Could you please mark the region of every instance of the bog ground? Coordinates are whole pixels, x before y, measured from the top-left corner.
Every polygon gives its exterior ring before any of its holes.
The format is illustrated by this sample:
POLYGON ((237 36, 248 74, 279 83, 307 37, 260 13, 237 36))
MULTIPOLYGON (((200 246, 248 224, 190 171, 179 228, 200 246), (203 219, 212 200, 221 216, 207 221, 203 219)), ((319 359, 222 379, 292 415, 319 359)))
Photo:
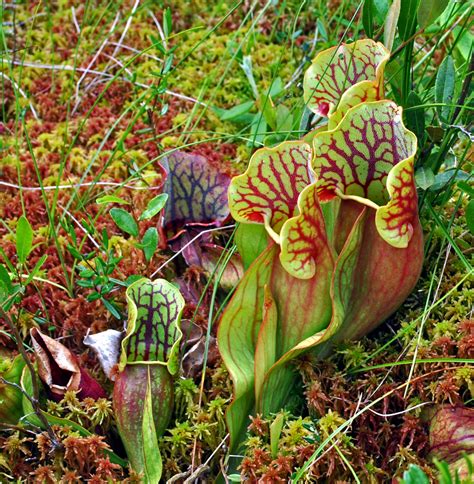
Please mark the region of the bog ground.
POLYGON ((255 482, 472 483, 474 447, 474 333, 472 277, 474 214, 472 129, 473 4, 446 0, 210 1, 60 1, 55 2, 15 1, 1 3, 0 230, 0 482, 255 482))

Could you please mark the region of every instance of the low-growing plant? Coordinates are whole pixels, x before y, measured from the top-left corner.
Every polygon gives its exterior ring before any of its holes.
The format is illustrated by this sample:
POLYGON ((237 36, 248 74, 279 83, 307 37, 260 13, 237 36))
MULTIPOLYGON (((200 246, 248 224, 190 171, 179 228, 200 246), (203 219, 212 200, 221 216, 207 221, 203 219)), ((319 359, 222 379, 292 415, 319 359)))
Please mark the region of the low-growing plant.
MULTIPOLYGON (((267 415, 283 408, 294 390, 296 378, 290 361, 311 348, 315 354, 323 355, 328 352, 330 344, 344 339, 360 337, 376 327, 400 305, 413 288, 419 276, 423 259, 423 239, 418 214, 417 194, 414 177, 414 159, 417 148, 417 137, 405 127, 402 120, 402 109, 393 102, 384 99, 383 72, 389 53, 382 45, 368 39, 326 50, 315 58, 305 77, 305 99, 312 111, 328 118, 328 122, 298 141, 286 141, 273 148, 262 148, 253 155, 246 172, 232 180, 229 190, 230 213, 241 223, 239 230, 245 232, 249 223, 262 224, 269 237, 268 245, 249 266, 222 317, 218 337, 221 354, 234 382, 234 401, 228 411, 227 418, 233 446, 239 443, 247 425, 248 415, 255 411, 267 415)), ((244 254, 248 250, 245 237, 241 237, 240 251, 244 254)))
POLYGON ((157 439, 163 435, 169 423, 173 411, 174 399, 174 388, 173 377, 179 369, 178 357, 179 345, 182 335, 180 324, 181 313, 184 307, 184 300, 177 288, 163 279, 152 281, 143 278, 127 288, 128 320, 125 336, 122 341, 117 374, 114 387, 113 402, 117 426, 131 464, 135 471, 143 474, 146 482, 159 482, 162 472, 162 464, 157 439))

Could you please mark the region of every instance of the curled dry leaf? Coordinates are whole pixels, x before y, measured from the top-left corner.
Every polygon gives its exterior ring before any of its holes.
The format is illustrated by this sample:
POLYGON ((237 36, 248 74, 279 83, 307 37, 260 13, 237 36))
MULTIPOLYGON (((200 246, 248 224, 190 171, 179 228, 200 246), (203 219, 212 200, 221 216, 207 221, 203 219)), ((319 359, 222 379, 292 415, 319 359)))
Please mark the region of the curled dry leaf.
POLYGON ((30 332, 32 343, 36 356, 39 377, 46 386, 52 398, 59 401, 67 391, 73 391, 78 392, 78 397, 82 399, 89 397, 96 399, 107 396, 102 387, 83 369, 79 366, 77 357, 67 348, 59 342, 45 335, 34 327, 30 332))

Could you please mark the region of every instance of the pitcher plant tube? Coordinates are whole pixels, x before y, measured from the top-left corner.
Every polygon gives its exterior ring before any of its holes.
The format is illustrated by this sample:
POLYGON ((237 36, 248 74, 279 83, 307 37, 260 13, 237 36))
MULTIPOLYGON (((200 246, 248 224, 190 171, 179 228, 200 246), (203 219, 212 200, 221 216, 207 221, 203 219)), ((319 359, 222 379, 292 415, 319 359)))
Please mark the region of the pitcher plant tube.
POLYGON ((121 343, 121 353, 118 366, 119 373, 115 381, 113 396, 113 402, 119 433, 133 469, 141 474, 146 482, 159 482, 162 471, 162 465, 157 439, 165 432, 170 420, 174 401, 174 387, 173 378, 179 370, 178 358, 179 344, 182 337, 180 326, 181 313, 184 307, 184 300, 179 291, 175 286, 163 279, 152 281, 148 279, 140 279, 127 288, 128 316, 126 334, 121 343))
MULTIPOLYGON (((227 417, 233 448, 241 441, 251 412, 266 414, 279 411, 287 402, 294 389, 296 375, 290 361, 310 348, 318 356, 326 355, 332 344, 341 340, 359 338, 372 330, 398 308, 414 287, 420 274, 423 257, 423 240, 418 214, 417 195, 414 180, 414 159, 417 148, 416 136, 403 125, 401 108, 389 100, 373 100, 349 106, 348 101, 345 113, 335 128, 314 132, 311 143, 305 140, 284 142, 272 148, 262 148, 253 155, 246 172, 232 180, 228 194, 231 214, 244 231, 251 224, 261 224, 268 235, 268 244, 247 269, 221 319, 218 338, 220 352, 234 383, 234 400, 228 410, 227 417)), ((375 66, 373 84, 379 82, 380 74, 375 66)), ((331 101, 328 115, 337 103, 331 101)), ((381 65, 387 60, 381 55, 381 65)))

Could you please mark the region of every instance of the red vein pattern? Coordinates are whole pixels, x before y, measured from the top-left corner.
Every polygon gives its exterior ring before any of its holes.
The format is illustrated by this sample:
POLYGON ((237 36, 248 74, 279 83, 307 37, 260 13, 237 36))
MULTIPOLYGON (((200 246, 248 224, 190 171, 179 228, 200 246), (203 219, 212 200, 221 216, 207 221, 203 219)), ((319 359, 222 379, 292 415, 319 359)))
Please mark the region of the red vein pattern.
MULTIPOLYGON (((308 106, 313 112, 326 117, 331 115, 344 93, 357 84, 363 81, 381 81, 383 68, 390 55, 382 44, 367 39, 348 44, 343 44, 323 51, 316 56, 311 66, 306 72, 304 82, 304 99, 308 106)), ((381 92, 370 93, 371 100, 378 99, 381 92)), ((358 96, 364 98, 363 93, 358 93, 358 96)), ((351 106, 355 105, 354 101, 351 106)))
POLYGON ((388 204, 378 209, 376 216, 376 225, 379 232, 385 240, 395 247, 403 248, 407 247, 414 231, 413 227, 417 217, 418 205, 417 195, 414 177, 414 167, 413 159, 408 159, 398 165, 391 171, 387 182, 387 186, 391 199, 388 204))
POLYGON ((184 306, 184 301, 178 289, 165 280, 159 279, 153 282, 147 279, 141 279, 127 289, 127 296, 129 303, 130 328, 127 328, 127 338, 123 340, 128 362, 159 362, 166 363, 174 346, 181 336, 181 331, 178 326, 181 313, 184 306))
POLYGON ((229 215, 229 210, 227 200, 227 191, 230 181, 229 175, 222 173, 202 156, 191 153, 186 153, 177 151, 168 155, 163 164, 167 172, 167 178, 164 190, 170 196, 166 205, 163 223, 165 231, 170 237, 178 234, 186 225, 211 225, 220 226, 229 215))
POLYGON ((313 168, 317 176, 321 199, 326 200, 334 196, 336 188, 346 195, 362 197, 381 205, 387 202, 389 197, 386 187, 387 178, 391 169, 406 158, 413 156, 416 150, 416 137, 403 126, 401 108, 391 101, 379 101, 356 106, 348 112, 336 130, 319 133, 313 138, 314 153, 313 168))
POLYGON ((299 141, 287 141, 274 148, 263 148, 257 151, 251 158, 248 169, 244 174, 233 179, 229 188, 229 204, 232 216, 238 221, 244 222, 267 223, 275 232, 279 232, 284 222, 294 214, 300 192, 311 182, 310 163, 312 152, 310 145, 299 141))
POLYGON ((300 214, 288 220, 284 225, 281 232, 281 249, 280 260, 285 270, 295 277, 302 279, 309 279, 315 275, 318 262, 322 257, 331 257, 328 253, 326 230, 323 216, 319 202, 318 197, 316 184, 313 184, 304 189, 299 198, 298 206, 300 214))

